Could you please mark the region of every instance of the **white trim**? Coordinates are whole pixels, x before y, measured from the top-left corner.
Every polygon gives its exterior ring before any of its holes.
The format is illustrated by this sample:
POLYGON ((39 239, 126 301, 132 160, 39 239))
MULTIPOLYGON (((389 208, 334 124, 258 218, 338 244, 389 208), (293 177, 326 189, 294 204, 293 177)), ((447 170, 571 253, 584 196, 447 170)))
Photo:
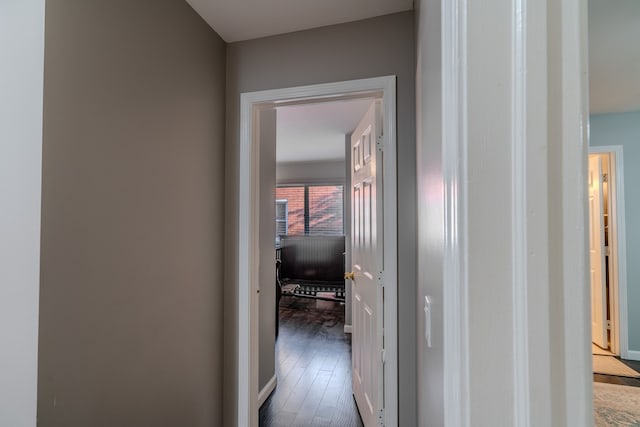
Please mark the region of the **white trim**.
POLYGON ((640 351, 630 350, 627 351, 627 356, 623 359, 629 360, 640 361, 640 351))
POLYGON ((530 408, 528 297, 528 275, 527 200, 528 196, 527 185, 528 166, 527 151, 527 27, 528 20, 526 0, 513 0, 512 5, 512 143, 511 172, 512 177, 511 194, 512 206, 511 210, 512 266, 512 278, 511 282, 513 327, 512 332, 513 348, 514 426, 527 426, 531 425, 530 408))
POLYGON ((258 395, 258 407, 261 407, 267 399, 275 389, 277 385, 277 377, 275 373, 273 376, 267 383, 260 391, 258 395))
POLYGON ((397 210, 396 80, 395 76, 382 77, 246 93, 240 95, 240 140, 238 266, 238 364, 237 368, 238 394, 238 426, 257 426, 257 399, 258 395, 257 376, 258 333, 256 300, 258 257, 256 244, 258 233, 258 213, 257 204, 259 148, 254 140, 255 112, 257 108, 295 101, 326 99, 338 99, 345 95, 371 96, 382 93, 384 112, 384 132, 383 139, 385 158, 383 168, 384 220, 385 298, 384 310, 385 328, 385 365, 390 368, 384 370, 385 426, 397 426, 398 414, 398 375, 397 342, 398 338, 397 289, 397 210))
MULTIPOLYGON (((258 267, 256 249, 253 243, 258 241, 258 234, 256 224, 257 209, 253 200, 257 200, 256 177, 260 173, 254 169, 258 166, 259 155, 253 145, 254 126, 255 118, 252 104, 247 108, 241 108, 240 114, 241 119, 240 142, 240 155, 239 159, 240 167, 239 181, 240 195, 239 199, 238 262, 238 356, 237 376, 238 386, 238 426, 252 426, 257 425, 257 397, 258 391, 257 368, 257 352, 253 351, 257 333, 257 317, 245 314, 255 312, 257 308, 257 291, 256 280, 258 267), (253 170, 255 174, 245 173, 253 170)), ((245 94, 241 94, 241 105, 245 106, 247 100, 245 94)))
MULTIPOLYGON (((626 235, 626 213, 624 179, 624 167, 623 148, 620 146, 616 148, 614 161, 616 170, 615 193, 616 201, 614 206, 616 218, 616 234, 617 252, 616 256, 617 266, 617 288, 618 296, 617 300, 618 306, 618 326, 617 324, 620 355, 624 358, 631 359, 631 353, 628 346, 628 298, 627 293, 628 287, 627 264, 626 235)), ((640 360, 637 356, 634 360, 640 360)))
POLYGON ((624 184, 624 166, 623 147, 619 144, 618 145, 604 146, 589 147, 589 154, 608 153, 613 157, 611 161, 615 174, 615 178, 610 193, 612 212, 612 216, 615 220, 611 222, 613 238, 615 248, 613 252, 614 276, 612 291, 614 307, 613 314, 614 322, 612 341, 612 351, 624 359, 630 359, 630 351, 628 347, 628 316, 627 293, 627 272, 625 207, 624 184))
POLYGON ((344 328, 344 333, 347 334, 351 334, 352 332, 352 325, 346 325, 345 323, 344 328))
POLYGON ((442 161, 444 208, 443 299, 444 409, 445 426, 471 426, 470 419, 468 301, 468 266, 467 231, 468 227, 467 186, 467 111, 468 107, 466 79, 467 61, 467 0, 442 2, 442 107, 443 111, 442 148, 442 161))
POLYGON ((563 319, 564 352, 560 355, 564 369, 564 407, 565 419, 558 424, 573 426, 593 426, 592 385, 592 359, 589 349, 591 345, 590 314, 590 293, 588 287, 588 257, 586 232, 588 221, 586 197, 586 170, 588 106, 587 0, 564 0, 560 5, 559 29, 560 51, 561 82, 562 98, 560 123, 562 127, 560 143, 562 152, 560 158, 561 181, 556 184, 561 186, 562 198, 561 230, 562 251, 563 319))

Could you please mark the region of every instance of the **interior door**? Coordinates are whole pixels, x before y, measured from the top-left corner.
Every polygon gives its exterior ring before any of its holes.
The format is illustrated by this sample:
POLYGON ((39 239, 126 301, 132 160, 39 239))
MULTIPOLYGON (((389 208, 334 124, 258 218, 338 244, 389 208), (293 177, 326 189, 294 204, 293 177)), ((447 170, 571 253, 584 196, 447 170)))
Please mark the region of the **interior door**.
POLYGON ((381 134, 381 104, 377 100, 371 106, 353 133, 351 139, 352 230, 352 379, 354 396, 365 427, 377 425, 384 406, 383 385, 383 316, 382 223, 382 151, 378 147, 378 141, 381 134))
POLYGON ((602 157, 593 153, 589 158, 589 194, 590 246, 591 301, 592 307, 591 313, 592 321, 592 342, 605 349, 608 347, 607 328, 605 261, 604 244, 604 220, 602 178, 602 157))

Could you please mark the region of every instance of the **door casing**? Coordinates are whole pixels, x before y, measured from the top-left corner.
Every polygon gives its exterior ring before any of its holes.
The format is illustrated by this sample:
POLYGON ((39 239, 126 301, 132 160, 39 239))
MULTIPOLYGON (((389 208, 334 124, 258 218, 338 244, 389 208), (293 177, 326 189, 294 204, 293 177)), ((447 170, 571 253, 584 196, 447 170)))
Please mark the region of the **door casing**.
POLYGON ((606 277, 605 254, 605 225, 604 221, 605 215, 603 167, 603 160, 599 155, 589 156, 588 182, 589 218, 589 241, 591 304, 591 320, 592 342, 603 348, 608 348, 607 317, 606 277))
POLYGON ((589 154, 598 154, 605 153, 610 154, 610 167, 613 171, 610 175, 610 190, 609 194, 611 207, 610 218, 610 239, 611 255, 609 263, 610 267, 610 297, 612 301, 611 326, 611 351, 625 359, 639 359, 629 354, 628 343, 627 282, 626 261, 626 236, 625 213, 623 156, 623 146, 617 145, 613 146, 605 146, 589 147, 589 154))
POLYGON ((259 176, 259 145, 256 138, 257 130, 256 112, 263 108, 301 103, 332 101, 357 97, 377 97, 382 99, 384 133, 382 139, 385 160, 383 168, 384 181, 383 185, 384 203, 383 219, 384 235, 385 280, 385 302, 384 306, 385 332, 385 358, 384 393, 386 397, 384 412, 384 424, 388 426, 398 425, 398 375, 397 250, 397 183, 396 100, 396 76, 386 76, 373 78, 245 93, 240 94, 240 160, 238 205, 239 209, 238 252, 238 300, 237 310, 238 342, 237 346, 238 362, 236 376, 237 380, 238 426, 258 426, 258 296, 259 176))

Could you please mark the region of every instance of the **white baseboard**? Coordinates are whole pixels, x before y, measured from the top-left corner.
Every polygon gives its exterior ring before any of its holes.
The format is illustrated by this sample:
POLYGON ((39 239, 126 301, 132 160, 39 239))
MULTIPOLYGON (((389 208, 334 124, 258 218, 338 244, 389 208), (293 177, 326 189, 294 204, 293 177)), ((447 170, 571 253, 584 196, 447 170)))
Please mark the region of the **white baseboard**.
POLYGON ((352 332, 352 325, 344 325, 344 333, 346 333, 351 334, 352 332))
POLYGON ((277 382, 277 378, 275 374, 274 375, 259 393, 258 398, 258 407, 261 407, 262 405, 267 399, 274 390, 276 388, 277 382))
POLYGON ((625 359, 629 360, 640 361, 640 351, 638 351, 628 350, 625 359))

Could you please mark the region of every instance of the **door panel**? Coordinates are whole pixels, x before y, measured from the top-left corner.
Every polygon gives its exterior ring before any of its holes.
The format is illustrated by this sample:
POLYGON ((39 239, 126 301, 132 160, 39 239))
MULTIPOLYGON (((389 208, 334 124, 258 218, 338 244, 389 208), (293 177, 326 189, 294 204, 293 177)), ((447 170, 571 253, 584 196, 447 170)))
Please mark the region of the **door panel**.
POLYGON ((352 151, 351 175, 352 189, 352 271, 356 274, 352 284, 353 300, 353 338, 353 393, 365 427, 378 425, 379 415, 384 406, 383 391, 383 336, 382 237, 382 151, 378 150, 377 143, 380 127, 376 122, 380 114, 380 102, 372 102, 371 106, 352 135, 351 139, 352 151))
POLYGON ((592 336, 593 342, 604 349, 608 348, 607 325, 605 264, 604 245, 604 223, 602 177, 602 157, 593 153, 589 158, 589 213, 590 225, 589 229, 591 298, 592 336))

